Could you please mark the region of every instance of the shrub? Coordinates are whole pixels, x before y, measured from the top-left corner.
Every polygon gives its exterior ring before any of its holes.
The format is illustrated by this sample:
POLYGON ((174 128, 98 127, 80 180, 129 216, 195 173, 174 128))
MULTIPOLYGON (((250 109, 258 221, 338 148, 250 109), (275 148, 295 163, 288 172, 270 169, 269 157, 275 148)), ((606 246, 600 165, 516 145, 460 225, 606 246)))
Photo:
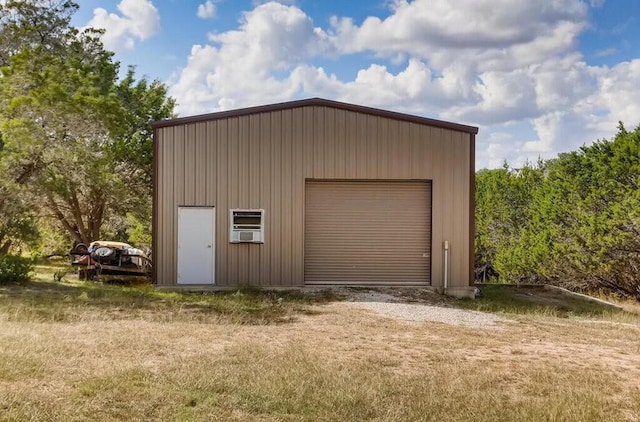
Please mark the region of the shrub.
POLYGON ((0 284, 17 283, 23 283, 30 280, 30 274, 33 269, 33 260, 31 259, 18 256, 6 255, 0 255, 0 284))

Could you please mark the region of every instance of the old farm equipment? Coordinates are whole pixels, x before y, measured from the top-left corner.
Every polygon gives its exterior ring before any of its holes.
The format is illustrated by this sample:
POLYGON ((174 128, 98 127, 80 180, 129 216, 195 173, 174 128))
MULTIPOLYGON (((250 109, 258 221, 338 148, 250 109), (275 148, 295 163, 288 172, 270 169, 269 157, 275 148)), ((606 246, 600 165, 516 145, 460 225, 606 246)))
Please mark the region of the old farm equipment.
POLYGON ((151 269, 151 261, 148 255, 143 251, 123 242, 103 241, 94 241, 88 246, 82 243, 75 246, 70 252, 71 260, 71 265, 79 267, 79 279, 93 279, 97 276, 107 275, 122 276, 149 276, 151 269))

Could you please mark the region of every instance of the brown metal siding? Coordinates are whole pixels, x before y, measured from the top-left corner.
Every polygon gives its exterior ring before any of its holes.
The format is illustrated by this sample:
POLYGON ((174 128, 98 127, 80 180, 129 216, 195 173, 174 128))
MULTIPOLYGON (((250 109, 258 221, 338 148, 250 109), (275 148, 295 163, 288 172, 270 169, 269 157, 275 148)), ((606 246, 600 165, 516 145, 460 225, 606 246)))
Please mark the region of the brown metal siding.
POLYGON ((475 282, 475 275, 474 271, 475 265, 475 140, 475 134, 470 134, 470 152, 469 156, 470 158, 469 165, 470 163, 469 171, 470 179, 469 202, 469 209, 468 213, 469 223, 469 268, 473 270, 469 272, 469 285, 472 286, 475 282))
POLYGON ((305 224, 305 283, 310 284, 386 284, 429 285, 431 241, 431 190, 429 181, 306 181, 305 224))
POLYGON ((326 106, 306 106, 156 128, 157 197, 156 248, 154 252, 158 284, 174 284, 176 279, 177 206, 216 206, 216 284, 221 285, 294 286, 304 284, 304 249, 305 179, 432 180, 432 285, 442 285, 442 242, 447 239, 451 244, 450 266, 450 286, 469 285, 469 257, 470 161, 469 133, 461 131, 326 106), (228 212, 229 208, 263 208, 266 214, 265 244, 228 244, 228 212))

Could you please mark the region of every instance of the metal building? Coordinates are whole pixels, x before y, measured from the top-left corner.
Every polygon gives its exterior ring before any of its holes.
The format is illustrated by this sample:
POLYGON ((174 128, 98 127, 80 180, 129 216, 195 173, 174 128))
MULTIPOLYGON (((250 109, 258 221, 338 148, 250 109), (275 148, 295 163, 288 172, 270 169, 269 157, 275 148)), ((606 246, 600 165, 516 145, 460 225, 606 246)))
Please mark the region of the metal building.
POLYGON ((154 278, 159 286, 217 288, 244 286, 275 287, 314 285, 412 285, 446 287, 449 294, 468 295, 473 278, 473 239, 475 127, 321 99, 311 99, 155 122, 154 127, 154 181, 153 232, 154 278))

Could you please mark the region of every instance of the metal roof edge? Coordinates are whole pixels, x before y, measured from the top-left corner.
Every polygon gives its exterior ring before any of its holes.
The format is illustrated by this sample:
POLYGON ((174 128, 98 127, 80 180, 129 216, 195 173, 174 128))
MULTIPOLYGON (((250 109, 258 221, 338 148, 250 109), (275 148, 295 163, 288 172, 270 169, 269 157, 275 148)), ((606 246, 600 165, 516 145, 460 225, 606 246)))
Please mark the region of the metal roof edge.
POLYGON ((208 121, 226 118, 243 116, 262 113, 311 106, 323 106, 388 118, 458 131, 473 134, 478 134, 478 127, 397 112, 365 106, 358 105, 315 97, 311 98, 291 101, 250 107, 204 114, 156 121, 151 123, 153 128, 160 128, 208 121))

